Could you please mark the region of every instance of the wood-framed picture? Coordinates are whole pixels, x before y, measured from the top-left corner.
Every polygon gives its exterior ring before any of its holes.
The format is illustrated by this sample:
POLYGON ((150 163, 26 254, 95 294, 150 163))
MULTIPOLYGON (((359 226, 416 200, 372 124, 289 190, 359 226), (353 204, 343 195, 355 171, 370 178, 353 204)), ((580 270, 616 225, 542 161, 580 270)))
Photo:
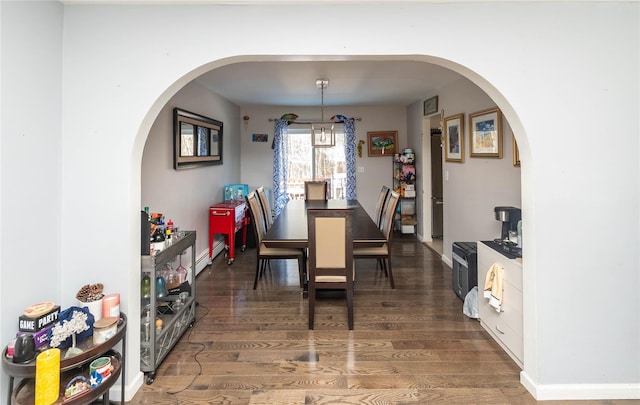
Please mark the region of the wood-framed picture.
POLYGON ((464 163, 464 115, 463 113, 444 118, 444 126, 445 160, 451 162, 464 163))
POLYGON ((368 156, 391 156, 397 153, 397 137, 398 131, 375 131, 371 132, 367 132, 368 144, 368 156))
POLYGON ((425 116, 433 114, 438 112, 438 96, 434 96, 424 101, 423 110, 423 115, 425 116))
POLYGON ((470 157, 483 157, 502 158, 502 118, 501 111, 497 108, 477 112, 469 115, 470 157))
POLYGON ((520 162, 519 151, 517 143, 515 136, 512 137, 513 141, 513 165, 516 167, 520 167, 520 162))

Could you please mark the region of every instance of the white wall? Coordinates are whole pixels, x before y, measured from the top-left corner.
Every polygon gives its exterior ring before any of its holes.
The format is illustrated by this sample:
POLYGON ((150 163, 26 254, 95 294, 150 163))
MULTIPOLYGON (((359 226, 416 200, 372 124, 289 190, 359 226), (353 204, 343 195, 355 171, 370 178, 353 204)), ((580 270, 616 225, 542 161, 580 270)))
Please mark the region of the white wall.
MULTIPOLYGON (((173 94, 202 72, 233 60, 258 59, 239 55, 262 55, 260 59, 309 59, 309 55, 336 55, 325 59, 352 58, 358 55, 414 55, 406 58, 441 64, 467 76, 492 98, 508 119, 521 147, 523 220, 525 224, 524 303, 525 365, 522 381, 538 398, 638 397, 640 378, 640 305, 638 292, 640 267, 638 134, 639 6, 637 2, 463 3, 338 5, 234 6, 202 5, 171 6, 65 5, 63 29, 62 130, 58 131, 52 115, 46 130, 61 133, 62 165, 55 157, 34 165, 30 173, 61 170, 61 192, 52 191, 56 199, 62 195, 59 240, 62 274, 58 299, 67 306, 82 282, 104 280, 121 292, 122 306, 130 318, 128 370, 135 370, 138 362, 136 337, 138 330, 140 169, 144 143, 153 122, 173 94), (343 19, 329 20, 321 38, 308 31, 308 16, 320 13, 355 17, 345 31, 343 19), (108 231, 85 236, 107 217, 117 236, 108 231), (559 223, 577 236, 558 243, 559 223), (616 142, 601 142, 606 135, 615 136, 616 142), (108 261, 99 253, 108 251, 108 261)), ((24 267, 23 254, 6 257, 5 237, 15 237, 17 226, 3 215, 11 197, 6 192, 20 189, 12 175, 23 166, 6 164, 2 147, 2 286, 8 273, 24 267)), ((3 128, 6 97, 22 105, 21 119, 51 112, 48 106, 34 107, 31 98, 41 87, 21 93, 4 89, 6 18, 32 22, 34 17, 23 8, 7 17, 7 5, 2 5, 3 128)), ((44 24, 29 24, 34 36, 47 36, 62 24, 58 8, 39 4, 29 5, 48 15, 44 24)), ((15 61, 16 78, 28 83, 30 61, 15 61)), ((14 204, 10 213, 15 219, 34 214, 28 204, 14 204)), ((131 371, 127 380, 131 396, 142 379, 131 371)), ((28 192, 29 202, 41 195, 38 185, 51 189, 43 180, 28 192)), ((22 297, 30 303, 41 298, 40 292, 25 289, 22 297)), ((3 317, 2 339, 9 339, 10 327, 3 317)), ((45 93, 55 93, 55 84, 44 84, 45 93)), ((37 229, 33 219, 25 228, 37 229)), ((30 232, 19 239, 32 241, 30 232)), ((55 182, 56 173, 44 175, 55 182)), ((47 39, 55 49, 58 41, 47 39)), ((14 25, 10 33, 21 33, 14 25)))
MULTIPOLYGON (((223 200, 223 189, 225 184, 234 184, 240 181, 241 166, 239 157, 240 153, 240 134, 239 107, 204 88, 195 82, 191 82, 178 92, 163 108, 152 126, 145 145, 142 161, 142 172, 141 201, 143 207, 148 206, 151 212, 163 213, 167 221, 171 219, 176 227, 186 230, 196 230, 196 251, 198 256, 208 252, 208 207, 223 200), (223 164, 219 165, 177 170, 173 169, 173 111, 175 107, 221 121, 223 125, 223 164)), ((187 256, 184 262, 189 263, 187 256)))
MULTIPOLYGON (((18 317, 26 307, 41 301, 61 302, 64 260, 61 250, 61 228, 65 226, 61 219, 61 190, 62 106, 61 94, 62 60, 62 6, 56 2, 26 2, 22 3, 0 2, 0 190, 0 344, 4 347, 15 335, 18 317)), ((6 398, 6 375, 0 378, 0 398, 6 398)), ((87 236, 96 228, 83 230, 87 236)))
POLYGON ((470 134, 469 114, 496 107, 495 103, 478 87, 465 78, 446 86, 439 91, 439 102, 445 118, 462 113, 464 121, 464 163, 448 162, 443 158, 444 235, 443 242, 445 260, 451 263, 452 243, 456 241, 467 241, 490 240, 500 237, 502 223, 496 220, 494 214, 494 206, 512 206, 521 208, 521 169, 513 166, 512 129, 504 116, 502 123, 502 141, 503 159, 470 157, 470 134))

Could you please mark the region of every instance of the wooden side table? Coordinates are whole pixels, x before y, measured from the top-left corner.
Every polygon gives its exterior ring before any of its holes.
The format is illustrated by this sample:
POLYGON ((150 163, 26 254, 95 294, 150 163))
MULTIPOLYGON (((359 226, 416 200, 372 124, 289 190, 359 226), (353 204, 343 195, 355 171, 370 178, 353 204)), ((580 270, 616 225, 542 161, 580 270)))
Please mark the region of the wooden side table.
MULTIPOLYGON (((126 338, 126 331, 127 319, 125 314, 121 312, 115 335, 103 343, 95 346, 92 338, 88 338, 76 345, 83 350, 81 354, 65 359, 64 356, 67 349, 62 349, 60 367, 61 374, 60 385, 60 394, 55 404, 81 404, 88 403, 102 396, 104 405, 109 403, 108 392, 120 375, 121 379, 121 404, 124 404, 125 392, 126 338), (89 375, 89 364, 95 359, 104 356, 111 357, 114 368, 111 376, 100 385, 77 397, 65 400, 64 393, 67 382, 78 374, 89 375), (111 349, 120 342, 122 342, 122 354, 111 349)), ((2 353, 2 368, 9 377, 9 384, 7 404, 34 404, 36 364, 35 359, 26 363, 13 363, 11 359, 7 357, 7 346, 2 353), (14 390, 15 377, 21 379, 14 390)))

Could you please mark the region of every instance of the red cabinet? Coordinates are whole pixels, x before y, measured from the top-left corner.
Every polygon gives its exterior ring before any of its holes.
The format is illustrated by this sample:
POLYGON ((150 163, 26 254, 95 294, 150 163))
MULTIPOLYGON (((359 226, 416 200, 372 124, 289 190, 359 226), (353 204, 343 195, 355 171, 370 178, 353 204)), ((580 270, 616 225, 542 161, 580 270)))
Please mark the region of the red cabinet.
POLYGON ((225 244, 226 256, 228 259, 228 264, 232 264, 235 257, 234 253, 235 249, 235 233, 242 230, 242 243, 241 250, 244 251, 246 247, 246 240, 247 226, 249 223, 249 217, 246 212, 247 208, 245 201, 226 201, 212 205, 209 209, 209 263, 212 259, 213 242, 215 234, 223 234, 225 238, 225 244))

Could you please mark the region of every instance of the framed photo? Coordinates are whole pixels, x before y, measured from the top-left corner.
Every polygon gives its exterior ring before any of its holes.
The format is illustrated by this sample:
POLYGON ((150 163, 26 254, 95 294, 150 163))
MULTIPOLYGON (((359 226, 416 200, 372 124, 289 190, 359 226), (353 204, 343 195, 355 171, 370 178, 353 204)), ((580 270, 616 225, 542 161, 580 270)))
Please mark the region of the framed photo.
POLYGON ((252 142, 268 142, 268 134, 261 134, 256 133, 252 134, 252 142))
POLYGON ((454 162, 464 163, 464 114, 458 114, 456 115, 444 118, 445 161, 454 162))
POLYGON ((423 112, 424 110, 423 115, 425 116, 433 114, 438 112, 438 96, 434 96, 424 101, 423 112))
POLYGON ((391 156, 397 153, 397 131, 377 131, 375 132, 367 132, 368 144, 368 156, 391 156))
POLYGON ((513 165, 519 168, 520 164, 519 150, 518 147, 517 142, 515 138, 515 136, 513 136, 513 165))
POLYGON ((502 117, 499 109, 495 108, 474 113, 469 115, 470 157, 489 157, 502 158, 502 117))

